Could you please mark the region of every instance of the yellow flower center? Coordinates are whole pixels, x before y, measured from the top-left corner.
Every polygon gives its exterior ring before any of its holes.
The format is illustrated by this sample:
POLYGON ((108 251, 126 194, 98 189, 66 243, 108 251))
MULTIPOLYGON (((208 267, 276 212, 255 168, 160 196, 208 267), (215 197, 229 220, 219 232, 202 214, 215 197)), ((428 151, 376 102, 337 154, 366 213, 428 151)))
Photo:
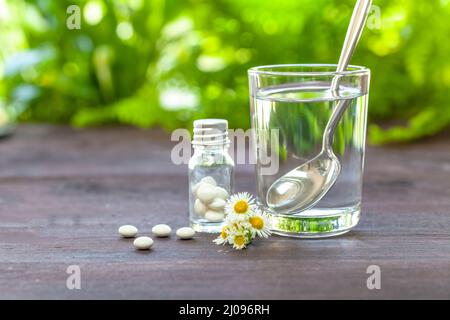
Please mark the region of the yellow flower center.
POLYGON ((241 246, 245 244, 245 239, 243 235, 237 235, 236 237, 235 235, 234 242, 237 246, 241 246))
POLYGON ((234 211, 239 214, 242 214, 247 212, 248 208, 249 207, 247 202, 244 200, 240 200, 236 202, 234 206, 234 211))
POLYGON ((223 227, 223 228, 221 232, 221 237, 224 239, 226 239, 228 235, 227 232, 227 227, 223 227))
POLYGON ((264 225, 264 221, 261 217, 257 216, 254 216, 250 218, 249 221, 253 228, 260 230, 263 229, 264 225))

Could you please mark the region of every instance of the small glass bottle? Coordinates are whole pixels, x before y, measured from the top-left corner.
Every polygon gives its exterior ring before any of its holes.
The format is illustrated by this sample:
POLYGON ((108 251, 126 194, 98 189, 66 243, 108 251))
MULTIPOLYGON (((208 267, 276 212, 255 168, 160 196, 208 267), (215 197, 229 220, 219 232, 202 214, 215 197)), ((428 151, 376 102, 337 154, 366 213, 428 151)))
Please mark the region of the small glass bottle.
POLYGON ((228 121, 221 119, 204 119, 194 121, 194 133, 192 143, 195 152, 189 162, 189 215, 191 227, 198 232, 216 233, 220 232, 224 222, 225 214, 224 209, 227 198, 233 192, 234 180, 234 162, 228 152, 230 142, 228 136, 228 121))

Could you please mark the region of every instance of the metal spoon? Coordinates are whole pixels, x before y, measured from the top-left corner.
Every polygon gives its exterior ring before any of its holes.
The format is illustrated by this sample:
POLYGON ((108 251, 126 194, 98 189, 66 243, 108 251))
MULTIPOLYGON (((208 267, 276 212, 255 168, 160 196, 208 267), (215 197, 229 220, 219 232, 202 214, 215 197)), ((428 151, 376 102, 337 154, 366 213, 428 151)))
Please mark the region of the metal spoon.
MULTIPOLYGON (((288 214, 292 214, 296 211, 308 209, 314 205, 326 194, 336 181, 341 169, 341 165, 332 148, 334 133, 338 124, 350 103, 350 99, 345 99, 338 102, 331 115, 323 134, 322 150, 316 157, 287 173, 274 182, 268 190, 266 200, 269 207, 279 213, 288 214)), ((371 6, 372 0, 357 0, 347 32, 336 72, 339 73, 346 70, 360 37, 371 6)), ((332 80, 331 89, 333 96, 338 97, 340 75, 336 75, 332 80)))

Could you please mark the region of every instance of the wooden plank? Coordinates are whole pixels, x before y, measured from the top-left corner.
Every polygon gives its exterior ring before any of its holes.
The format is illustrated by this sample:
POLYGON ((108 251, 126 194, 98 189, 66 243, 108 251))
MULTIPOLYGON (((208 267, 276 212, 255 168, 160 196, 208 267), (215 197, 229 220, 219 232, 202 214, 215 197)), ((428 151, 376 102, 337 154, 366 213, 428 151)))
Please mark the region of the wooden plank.
MULTIPOLYGON (((0 142, 0 282, 0 298, 68 298, 234 299, 369 298, 450 298, 450 142, 447 136, 407 146, 369 148, 367 155, 362 220, 355 230, 345 236, 321 240, 298 240, 274 236, 268 240, 257 241, 247 250, 239 252, 211 244, 213 236, 200 234, 192 241, 169 239, 155 239, 155 248, 150 252, 135 252, 130 241, 117 238, 116 230, 121 224, 130 223, 138 226, 143 233, 149 233, 152 225, 165 222, 175 228, 187 225, 187 166, 175 166, 170 161, 171 142, 168 135, 158 130, 145 131, 127 128, 111 128, 76 130, 64 127, 27 125, 20 127, 15 135, 0 142), (82 274, 82 290, 68 290, 65 286, 67 265, 80 265, 82 274), (382 290, 368 290, 366 286, 366 268, 371 264, 379 265, 382 272, 382 290)), ((237 190, 255 190, 252 166, 238 166, 237 190)))

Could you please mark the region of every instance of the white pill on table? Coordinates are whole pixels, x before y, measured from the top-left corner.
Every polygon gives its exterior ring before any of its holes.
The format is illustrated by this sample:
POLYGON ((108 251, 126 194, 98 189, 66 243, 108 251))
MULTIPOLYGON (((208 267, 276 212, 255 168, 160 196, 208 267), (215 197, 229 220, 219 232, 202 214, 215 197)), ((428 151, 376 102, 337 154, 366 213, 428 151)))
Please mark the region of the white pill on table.
POLYGON ((188 227, 181 227, 183 228, 179 228, 176 232, 176 234, 180 239, 184 239, 185 240, 193 238, 194 234, 195 236, 195 232, 192 228, 188 227))
POLYGON ((229 196, 228 192, 224 188, 217 186, 214 189, 214 191, 215 197, 220 198, 224 200, 226 200, 229 196))
POLYGON ((156 235, 158 237, 168 237, 171 233, 171 227, 165 224, 157 224, 159 225, 155 225, 152 229, 152 233, 156 235))
POLYGON ((194 210, 197 214, 202 215, 204 215, 207 210, 207 208, 205 204, 199 199, 196 199, 194 203, 194 210))
POLYGON ((207 176, 203 178, 199 181, 201 182, 209 184, 215 186, 217 185, 217 183, 214 178, 210 176, 207 176))
POLYGON ((136 249, 142 250, 146 250, 150 249, 153 245, 153 239, 149 237, 143 236, 136 238, 133 243, 136 249))
POLYGON ((135 226, 129 225, 124 225, 120 227, 119 227, 118 231, 121 236, 125 238, 129 238, 137 236, 138 230, 135 226))
POLYGON ((209 204, 209 208, 210 208, 216 211, 220 211, 223 210, 226 204, 226 201, 224 199, 220 198, 216 198, 209 204))
POLYGON ((224 220, 224 214, 219 212, 213 211, 210 210, 205 213, 205 219, 211 222, 220 222, 224 220))
POLYGON ((204 203, 208 203, 212 201, 215 197, 216 196, 215 187, 209 184, 205 183, 201 183, 201 184, 198 188, 196 194, 197 198, 201 200, 204 203))

